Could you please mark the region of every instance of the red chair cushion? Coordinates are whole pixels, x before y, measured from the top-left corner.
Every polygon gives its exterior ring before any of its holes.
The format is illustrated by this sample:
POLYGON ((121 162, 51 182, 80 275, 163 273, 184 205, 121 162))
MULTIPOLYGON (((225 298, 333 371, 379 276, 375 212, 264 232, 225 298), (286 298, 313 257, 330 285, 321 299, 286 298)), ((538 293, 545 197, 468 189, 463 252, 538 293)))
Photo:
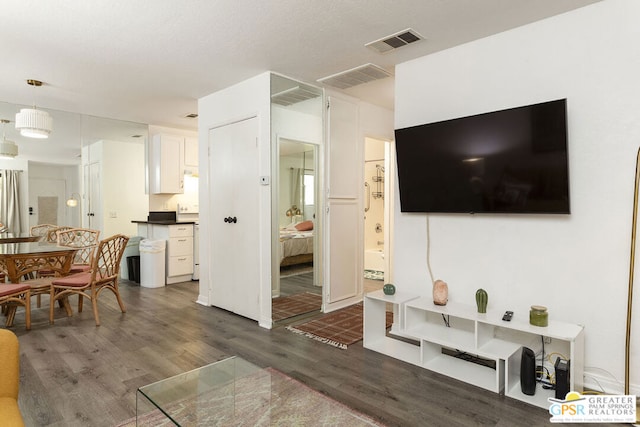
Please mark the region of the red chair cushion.
POLYGON ((87 285, 91 279, 91 273, 80 273, 58 278, 51 283, 55 286, 78 287, 82 287, 87 285))
POLYGON ((80 273, 89 271, 91 268, 91 266, 87 264, 74 264, 71 266, 70 273, 80 273))
POLYGON ((23 292, 28 289, 30 289, 30 285, 18 284, 4 284, 0 285, 0 297, 6 296, 18 293, 23 292))

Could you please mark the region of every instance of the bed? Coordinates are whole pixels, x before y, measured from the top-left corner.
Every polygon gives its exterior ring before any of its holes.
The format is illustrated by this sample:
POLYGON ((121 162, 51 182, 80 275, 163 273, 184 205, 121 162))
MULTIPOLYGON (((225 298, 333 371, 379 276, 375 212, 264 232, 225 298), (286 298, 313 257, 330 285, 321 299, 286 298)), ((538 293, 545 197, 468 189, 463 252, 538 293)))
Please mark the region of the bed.
POLYGON ((280 234, 279 238, 280 246, 280 267, 313 262, 313 248, 314 244, 313 237, 313 223, 310 221, 303 221, 303 222, 291 225, 280 229, 280 234))

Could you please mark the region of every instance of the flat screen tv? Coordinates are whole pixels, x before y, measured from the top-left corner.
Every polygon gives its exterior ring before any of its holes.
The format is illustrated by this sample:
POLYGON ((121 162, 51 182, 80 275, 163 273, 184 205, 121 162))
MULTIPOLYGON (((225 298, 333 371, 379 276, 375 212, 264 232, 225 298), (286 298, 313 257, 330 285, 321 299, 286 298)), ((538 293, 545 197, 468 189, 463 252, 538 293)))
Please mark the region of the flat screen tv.
POLYGON ((401 212, 455 213, 501 213, 570 214, 566 117, 566 99, 552 101, 394 130, 401 208, 401 212))

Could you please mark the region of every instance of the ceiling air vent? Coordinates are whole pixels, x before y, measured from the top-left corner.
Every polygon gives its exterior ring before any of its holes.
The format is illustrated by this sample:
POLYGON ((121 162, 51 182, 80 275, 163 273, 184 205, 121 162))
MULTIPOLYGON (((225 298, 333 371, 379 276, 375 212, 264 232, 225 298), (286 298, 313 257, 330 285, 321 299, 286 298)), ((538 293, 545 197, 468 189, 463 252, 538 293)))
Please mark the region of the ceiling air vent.
POLYGON ((391 76, 392 74, 380 67, 370 63, 352 69, 319 79, 317 81, 323 84, 341 89, 345 89, 372 81, 386 78, 391 76))
POLYGON ((291 105, 310 99, 318 97, 320 94, 317 89, 310 88, 303 86, 296 86, 271 95, 272 102, 280 105, 287 106, 291 105))
POLYGON ((385 53, 390 51, 424 39, 424 38, 412 29, 407 29, 402 31, 378 40, 365 44, 365 46, 379 53, 385 53))

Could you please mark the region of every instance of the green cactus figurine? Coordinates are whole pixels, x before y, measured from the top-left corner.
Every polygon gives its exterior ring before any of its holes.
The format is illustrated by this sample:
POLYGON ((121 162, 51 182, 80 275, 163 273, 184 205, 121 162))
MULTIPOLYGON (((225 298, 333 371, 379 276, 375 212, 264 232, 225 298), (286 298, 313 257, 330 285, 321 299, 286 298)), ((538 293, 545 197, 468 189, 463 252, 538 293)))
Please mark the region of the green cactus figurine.
POLYGON ((477 308, 479 313, 486 313, 487 306, 488 302, 488 296, 487 292, 483 289, 478 289, 475 296, 476 300, 477 308))

